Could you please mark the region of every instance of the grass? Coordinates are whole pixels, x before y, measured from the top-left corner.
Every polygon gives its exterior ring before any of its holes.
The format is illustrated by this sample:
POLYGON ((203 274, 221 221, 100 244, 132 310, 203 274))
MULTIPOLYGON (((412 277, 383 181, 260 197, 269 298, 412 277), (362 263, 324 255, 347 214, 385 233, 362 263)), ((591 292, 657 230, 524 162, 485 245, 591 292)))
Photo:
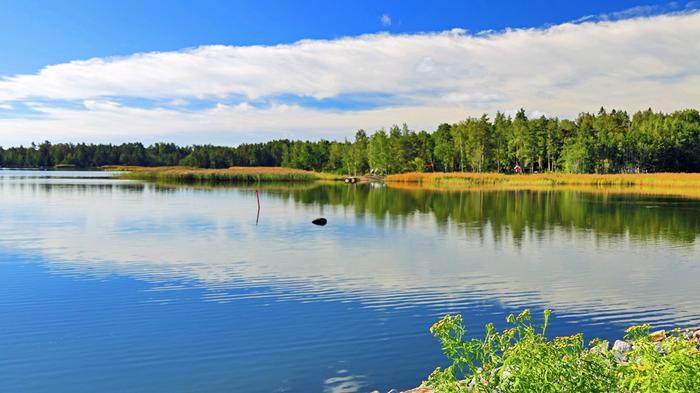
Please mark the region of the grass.
POLYGON ((508 190, 531 190, 535 191, 564 190, 599 193, 666 195, 700 198, 700 174, 696 173, 619 174, 609 175, 583 174, 549 174, 509 175, 493 173, 407 173, 387 176, 386 182, 390 187, 413 190, 455 191, 481 190, 485 191, 508 190))
POLYGON ((434 173, 409 173, 390 175, 385 180, 390 183, 416 183, 434 185, 482 186, 487 185, 537 186, 548 185, 576 185, 599 186, 667 186, 700 187, 700 173, 665 173, 643 174, 612 174, 608 175, 592 174, 565 174, 561 173, 545 174, 511 175, 492 173, 434 173))
MULTIPOLYGON (((700 174, 671 173, 602 175, 586 174, 551 174, 509 175, 493 173, 406 173, 387 176, 386 183, 391 187, 412 190, 456 191, 471 190, 572 190, 585 192, 622 193, 632 193, 656 195, 670 195, 700 198, 700 174)), ((295 183, 319 181, 333 181, 342 180, 345 176, 333 174, 278 167, 234 167, 223 169, 206 169, 175 166, 166 167, 110 166, 103 169, 125 172, 118 178, 151 181, 172 184, 196 184, 205 185, 263 183, 295 183)))
POLYGON ((443 184, 417 183, 404 183, 395 182, 387 184, 390 188, 412 192, 428 191, 441 192, 470 192, 477 191, 481 192, 514 191, 524 190, 538 192, 548 192, 569 191, 593 194, 616 195, 631 194, 635 195, 666 196, 680 197, 692 199, 700 199, 700 187, 648 186, 643 185, 631 186, 604 186, 582 185, 524 185, 512 184, 482 185, 471 185, 467 186, 456 184, 451 184, 447 185, 443 184))
POLYGON ((500 332, 491 324, 487 324, 485 338, 467 339, 461 315, 447 316, 432 326, 430 330, 441 342, 444 353, 452 363, 445 369, 436 369, 424 384, 434 389, 435 393, 481 392, 694 392, 700 391, 700 353, 697 343, 680 330, 650 334, 650 325, 635 326, 627 329, 625 339, 632 346, 623 351, 618 348, 611 349, 607 341, 596 339, 586 345, 582 334, 556 338, 549 340, 545 335, 551 311, 545 310, 543 325, 533 325, 529 309, 516 316, 511 314, 507 319, 509 327, 500 332))
POLYGON ((170 183, 201 184, 246 183, 273 182, 279 183, 292 182, 308 182, 320 180, 338 180, 340 176, 329 174, 288 168, 274 167, 233 167, 222 169, 210 169, 183 167, 149 167, 127 166, 111 166, 103 169, 115 171, 124 171, 118 177, 124 179, 141 180, 170 183))

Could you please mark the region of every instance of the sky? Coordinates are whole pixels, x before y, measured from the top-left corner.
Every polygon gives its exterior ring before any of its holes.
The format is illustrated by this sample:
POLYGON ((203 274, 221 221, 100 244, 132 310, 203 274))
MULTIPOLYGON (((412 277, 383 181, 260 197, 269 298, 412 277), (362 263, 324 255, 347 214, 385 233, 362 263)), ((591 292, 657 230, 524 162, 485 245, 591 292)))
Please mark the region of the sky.
POLYGON ((405 122, 413 129, 434 130, 438 124, 500 111, 512 114, 522 106, 530 116, 545 115, 572 118, 582 111, 596 111, 602 106, 632 111, 649 108, 665 111, 700 107, 700 2, 608 1, 266 1, 88 1, 43 1, 21 2, 0 0, 0 145, 7 146, 43 141, 120 143, 129 141, 232 145, 278 138, 307 139, 341 139, 352 136, 357 129, 374 130, 405 122))

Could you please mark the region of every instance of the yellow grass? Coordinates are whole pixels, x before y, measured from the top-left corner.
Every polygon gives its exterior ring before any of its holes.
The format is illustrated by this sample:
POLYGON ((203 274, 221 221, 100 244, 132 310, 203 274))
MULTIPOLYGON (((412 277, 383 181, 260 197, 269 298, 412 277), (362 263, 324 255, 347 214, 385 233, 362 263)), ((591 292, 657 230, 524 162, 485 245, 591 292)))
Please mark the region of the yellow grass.
POLYGON ((473 185, 578 185, 622 186, 651 185, 657 186, 666 185, 689 187, 700 187, 700 173, 666 173, 644 174, 613 174, 609 175, 589 174, 545 174, 511 175, 492 173, 406 173, 387 176, 386 182, 433 184, 458 185, 464 186, 473 185))
POLYGON ((468 190, 536 190, 540 191, 553 190, 565 190, 587 192, 619 194, 632 194, 669 195, 700 198, 700 173, 615 174, 611 175, 579 174, 548 174, 510 175, 491 173, 408 173, 387 176, 386 183, 392 187, 410 190, 449 190, 453 191, 468 190))
POLYGON ((102 169, 118 171, 141 172, 174 173, 234 173, 253 174, 308 173, 313 174, 314 172, 298 169, 279 167, 233 167, 218 169, 197 168, 193 167, 175 166, 145 167, 143 166, 107 166, 102 169))
POLYGON ((290 168, 274 167, 233 167, 222 169, 209 169, 174 166, 169 167, 110 166, 103 169, 117 171, 124 171, 120 178, 159 181, 183 182, 187 183, 200 182, 222 183, 231 182, 293 182, 323 180, 333 180, 340 177, 334 175, 290 168))
POLYGON ((700 199, 700 187, 673 187, 651 186, 637 185, 639 186, 602 186, 580 185, 529 185, 531 186, 506 184, 500 185, 482 185, 460 186, 452 184, 447 186, 432 186, 428 184, 393 182, 388 184, 388 187, 410 192, 423 191, 450 192, 469 192, 478 191, 482 192, 503 191, 534 191, 538 192, 557 191, 573 191, 578 192, 611 195, 631 194, 638 195, 669 196, 675 196, 694 199, 700 199))

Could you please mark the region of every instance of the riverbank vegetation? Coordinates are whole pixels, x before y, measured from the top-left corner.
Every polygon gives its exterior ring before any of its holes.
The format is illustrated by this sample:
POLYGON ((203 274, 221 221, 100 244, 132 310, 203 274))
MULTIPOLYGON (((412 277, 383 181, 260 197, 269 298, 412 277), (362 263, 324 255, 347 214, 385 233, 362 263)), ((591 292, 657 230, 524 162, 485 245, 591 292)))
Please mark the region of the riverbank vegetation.
POLYGON ((425 383, 437 393, 481 392, 700 392, 700 353, 697 340, 699 332, 675 330, 670 332, 661 331, 652 333, 649 325, 631 327, 626 332, 625 340, 616 341, 612 348, 607 341, 595 339, 586 344, 582 334, 548 339, 545 335, 551 311, 545 310, 543 324, 533 324, 529 309, 517 316, 511 315, 507 318, 508 328, 498 331, 493 324, 487 324, 484 339, 468 338, 461 316, 446 316, 429 329, 440 340, 444 353, 452 362, 447 368, 435 370, 425 383))
POLYGON ((664 188, 668 187, 677 188, 697 188, 700 192, 700 173, 664 173, 642 174, 575 174, 553 173, 521 175, 510 175, 494 173, 414 173, 388 175, 385 180, 389 183, 397 183, 416 184, 440 188, 498 186, 509 186, 515 188, 524 188, 542 186, 584 186, 607 187, 655 187, 664 188))
POLYGON ((373 169, 385 173, 422 172, 478 172, 512 173, 516 166, 524 172, 597 173, 700 172, 700 114, 695 108, 666 114, 649 110, 637 112, 630 116, 627 112, 601 109, 596 114, 582 113, 575 119, 559 119, 555 117, 537 116, 528 117, 523 109, 512 116, 498 112, 492 120, 485 115, 452 124, 443 123, 431 132, 410 130, 406 124, 378 130, 370 135, 363 130, 357 131, 353 140, 337 141, 304 141, 278 140, 262 143, 246 143, 235 147, 199 145, 181 147, 171 143, 158 143, 147 147, 140 143, 130 143, 118 145, 54 144, 47 142, 27 147, 0 148, 0 167, 48 168, 56 166, 97 167, 108 165, 177 166, 219 169, 235 166, 281 166, 299 169, 357 175, 368 173, 373 169))
POLYGON ((246 183, 261 182, 273 182, 277 183, 288 182, 307 182, 319 180, 333 180, 334 176, 326 174, 297 169, 273 167, 234 167, 222 169, 209 169, 182 167, 156 167, 112 166, 104 169, 124 172, 117 177, 124 179, 142 180, 167 183, 196 184, 246 183))

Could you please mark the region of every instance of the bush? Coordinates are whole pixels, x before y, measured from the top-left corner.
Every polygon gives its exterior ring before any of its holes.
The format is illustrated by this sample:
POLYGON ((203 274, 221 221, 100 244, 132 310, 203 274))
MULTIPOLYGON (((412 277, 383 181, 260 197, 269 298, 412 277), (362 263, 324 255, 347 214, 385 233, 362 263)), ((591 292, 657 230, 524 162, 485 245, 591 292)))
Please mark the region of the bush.
POLYGON ((583 335, 579 334, 548 340, 545 335, 551 311, 545 309, 543 325, 533 325, 530 311, 526 310, 517 316, 511 315, 506 319, 510 327, 502 331, 497 331, 493 324, 487 324, 484 339, 467 339, 461 315, 446 316, 429 329, 441 342, 443 351, 452 362, 448 368, 435 370, 425 383, 439 393, 480 392, 700 392, 700 355, 694 342, 683 336, 680 330, 674 331, 661 342, 655 342, 649 334, 650 327, 646 325, 628 328, 626 339, 632 344, 632 349, 625 353, 609 350, 609 342, 596 339, 585 345, 583 335))

